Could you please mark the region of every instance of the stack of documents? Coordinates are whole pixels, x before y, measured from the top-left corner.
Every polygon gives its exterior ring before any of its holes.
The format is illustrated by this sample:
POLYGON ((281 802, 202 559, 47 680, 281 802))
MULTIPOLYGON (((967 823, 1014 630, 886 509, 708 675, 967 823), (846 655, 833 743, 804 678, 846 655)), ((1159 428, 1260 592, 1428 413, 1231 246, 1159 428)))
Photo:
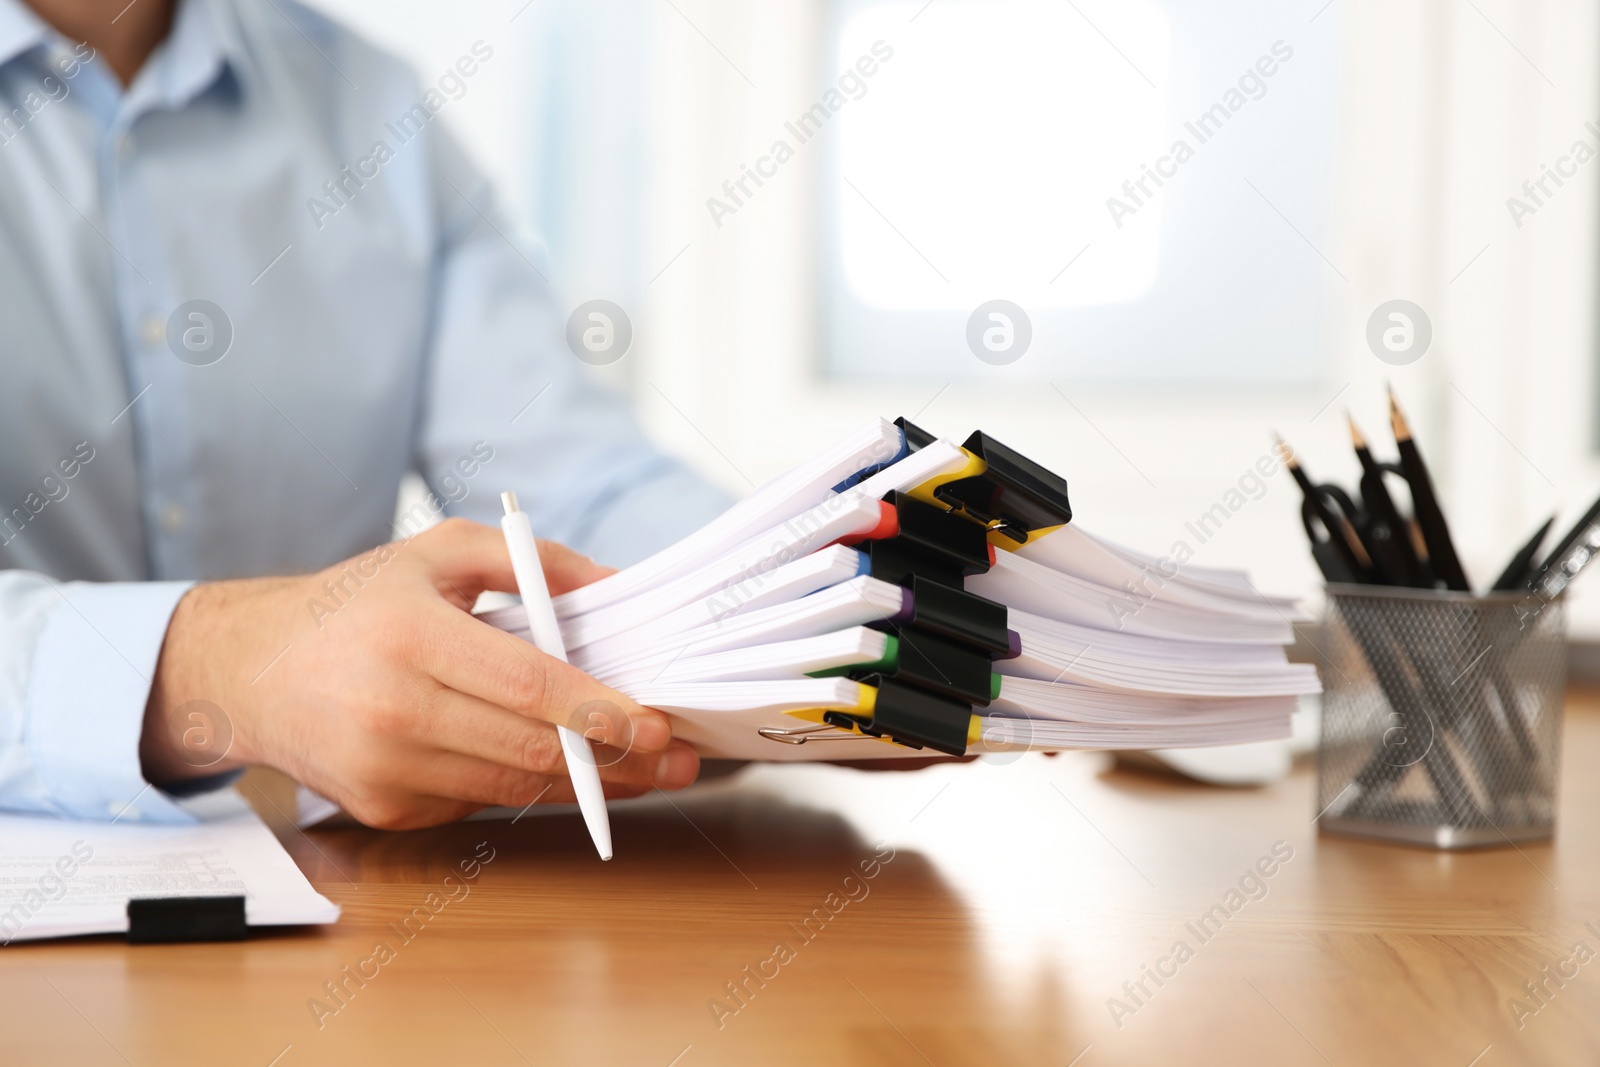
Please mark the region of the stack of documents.
MULTIPOLYGON (((1292 600, 1259 594, 1243 573, 1157 560, 1094 537, 1071 522, 1064 480, 979 432, 958 447, 906 422, 877 420, 808 463, 772 481, 690 537, 651 558, 554 601, 571 662, 636 700, 672 715, 676 732, 707 756, 767 760, 865 759, 1026 749, 1161 748, 1230 744, 1286 737, 1298 696, 1320 691, 1313 667, 1286 662, 1297 614, 1292 600)), ((508 632, 529 636, 523 609, 509 606, 482 616, 508 632)))

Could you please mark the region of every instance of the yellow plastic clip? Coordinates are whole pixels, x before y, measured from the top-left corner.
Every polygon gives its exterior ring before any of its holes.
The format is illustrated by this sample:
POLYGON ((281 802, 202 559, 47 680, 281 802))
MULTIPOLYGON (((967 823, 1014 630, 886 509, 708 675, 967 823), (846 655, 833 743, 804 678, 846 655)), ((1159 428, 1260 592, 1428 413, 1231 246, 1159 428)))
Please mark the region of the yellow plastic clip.
POLYGON ((963 467, 953 472, 939 475, 909 490, 908 495, 935 506, 944 511, 952 510, 950 505, 934 496, 936 490, 945 483, 982 475, 987 469, 987 463, 981 458, 966 449, 961 449, 968 461, 963 467))
POLYGON ((997 532, 998 521, 984 523, 962 509, 953 507, 936 496, 936 490, 947 483, 979 476, 987 471, 987 462, 969 450, 962 448, 968 462, 961 468, 953 472, 939 475, 909 490, 907 495, 933 505, 947 512, 953 512, 988 528, 987 542, 998 549, 1013 551, 1046 535, 1064 524, 1042 528, 1032 531, 1024 542, 1020 543, 1005 535, 997 532))

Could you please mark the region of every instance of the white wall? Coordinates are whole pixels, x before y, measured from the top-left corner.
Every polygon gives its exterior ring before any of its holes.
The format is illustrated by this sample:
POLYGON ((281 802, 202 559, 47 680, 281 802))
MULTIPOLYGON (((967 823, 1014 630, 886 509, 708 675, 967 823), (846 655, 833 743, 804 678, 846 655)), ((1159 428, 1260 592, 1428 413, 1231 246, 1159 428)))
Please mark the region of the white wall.
MULTIPOLYGON (((1269 448, 1269 430, 1282 431, 1317 477, 1354 480, 1342 410, 1348 405, 1370 437, 1384 439, 1383 383, 1394 383, 1431 460, 1469 572, 1486 583, 1527 533, 1559 505, 1585 506, 1600 480, 1595 454, 1594 248, 1597 160, 1587 164, 1518 229, 1505 202, 1580 137, 1600 148, 1583 123, 1597 118, 1595 6, 1570 0, 1338 1, 1337 19, 1319 13, 1323 0, 1298 3, 1307 33, 1339 33, 1344 50, 1334 234, 1315 251, 1291 240, 1286 253, 1326 257, 1325 375, 1311 388, 1130 389, 1026 383, 999 372, 974 385, 838 387, 818 379, 814 169, 800 159, 719 230, 704 201, 766 145, 772 129, 816 99, 826 7, 816 0, 675 0, 652 17, 650 223, 642 258, 654 276, 635 315, 637 345, 623 364, 642 419, 657 438, 734 491, 766 479, 868 416, 905 414, 948 436, 981 427, 1066 474, 1083 525, 1159 553, 1269 448), (1410 367, 1384 365, 1365 346, 1366 320, 1377 304, 1399 296, 1419 303, 1433 319, 1433 349, 1410 367)), ((526 189, 527 93, 533 12, 509 20, 523 2, 437 4, 320 0, 434 70, 479 36, 494 42, 501 65, 450 113, 491 167, 517 190, 526 189)), ((1298 496, 1283 475, 1198 551, 1197 563, 1248 566, 1265 588, 1312 592, 1317 584, 1299 529, 1298 496)), ((1600 637, 1600 587, 1585 597, 1579 586, 1574 628, 1600 637)), ((904 30, 911 46, 921 21, 938 18, 937 1, 904 30)))

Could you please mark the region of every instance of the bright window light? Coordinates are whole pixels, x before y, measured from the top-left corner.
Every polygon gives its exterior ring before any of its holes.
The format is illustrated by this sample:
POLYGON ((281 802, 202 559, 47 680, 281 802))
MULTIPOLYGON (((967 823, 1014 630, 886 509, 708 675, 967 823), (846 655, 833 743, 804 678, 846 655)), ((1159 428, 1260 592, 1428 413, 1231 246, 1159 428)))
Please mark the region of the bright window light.
POLYGON ((868 83, 870 106, 851 101, 839 113, 838 198, 842 264, 849 289, 869 306, 894 309, 969 308, 999 292, 1034 307, 1067 307, 1128 301, 1145 293, 1156 279, 1160 248, 1160 202, 1139 213, 1093 269, 1050 284, 1071 255, 1106 222, 1105 199, 1167 148, 1168 20, 1161 8, 1145 0, 1127 0, 1095 12, 1096 22, 1133 52, 1120 56, 1069 3, 1028 0, 946 3, 912 22, 918 3, 873 5, 849 17, 839 35, 835 58, 842 73, 881 40, 894 54, 868 83))
POLYGON ((1317 381, 1328 353, 1323 304, 1343 282, 1331 224, 1341 36, 1338 4, 1313 20, 1275 0, 835 0, 818 85, 818 284, 823 372, 832 379, 909 382, 1054 380, 1152 383, 1225 382, 1251 387, 1317 381), (983 327, 1002 305, 1025 332, 1027 344, 1008 360, 990 359, 983 327))

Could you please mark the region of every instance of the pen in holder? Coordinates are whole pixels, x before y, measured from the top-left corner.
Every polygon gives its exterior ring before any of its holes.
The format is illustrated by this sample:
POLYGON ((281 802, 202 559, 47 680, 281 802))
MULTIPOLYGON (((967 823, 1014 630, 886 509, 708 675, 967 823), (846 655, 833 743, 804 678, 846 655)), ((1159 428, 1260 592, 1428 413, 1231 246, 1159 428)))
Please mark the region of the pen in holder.
POLYGON ((1321 830, 1450 849, 1492 846, 1552 836, 1566 668, 1563 598, 1544 601, 1525 592, 1484 594, 1331 583, 1327 588, 1327 646, 1317 800, 1321 830))

